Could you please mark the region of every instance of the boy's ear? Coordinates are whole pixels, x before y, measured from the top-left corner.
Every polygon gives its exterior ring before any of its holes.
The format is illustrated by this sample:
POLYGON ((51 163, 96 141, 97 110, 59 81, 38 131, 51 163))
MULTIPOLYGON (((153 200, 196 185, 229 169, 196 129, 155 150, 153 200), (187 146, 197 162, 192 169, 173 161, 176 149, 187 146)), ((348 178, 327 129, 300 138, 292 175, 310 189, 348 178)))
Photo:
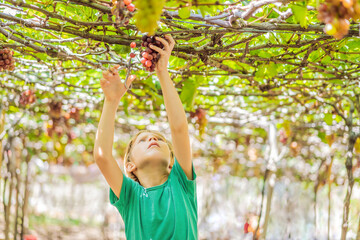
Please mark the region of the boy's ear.
POLYGON ((135 164, 131 162, 127 162, 125 165, 126 170, 131 173, 135 171, 136 169, 136 165, 135 164))

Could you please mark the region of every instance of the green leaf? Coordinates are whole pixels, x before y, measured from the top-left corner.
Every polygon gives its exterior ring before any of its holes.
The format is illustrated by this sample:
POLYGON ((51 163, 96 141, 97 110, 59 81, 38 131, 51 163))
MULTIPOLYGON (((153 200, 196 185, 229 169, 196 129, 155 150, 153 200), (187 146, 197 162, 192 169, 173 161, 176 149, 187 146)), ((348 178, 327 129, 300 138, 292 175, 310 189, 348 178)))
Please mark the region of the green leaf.
POLYGON ((333 119, 333 114, 325 114, 324 120, 327 125, 332 125, 333 119))
POLYGON ((200 12, 204 18, 207 14, 211 15, 215 13, 216 13, 217 9, 216 7, 211 7, 204 5, 200 6, 197 8, 201 11, 200 12))
POLYGON ((35 10, 31 9, 29 9, 27 15, 28 16, 33 16, 35 14, 35 10))
POLYGON ((260 78, 264 77, 268 78, 272 78, 277 75, 277 67, 275 63, 272 62, 268 64, 263 64, 258 67, 258 71, 255 74, 256 77, 260 77, 260 78))
POLYGON ((190 17, 191 9, 190 5, 189 7, 185 7, 181 8, 178 10, 178 15, 179 13, 180 18, 185 19, 190 17))
POLYGON ((318 132, 318 136, 322 141, 322 142, 326 143, 326 138, 325 140, 326 135, 325 132, 318 132))
POLYGON ((114 44, 113 51, 117 53, 118 54, 126 54, 131 52, 131 48, 129 46, 125 46, 117 44, 114 44))
POLYGON ((194 102, 197 92, 197 85, 195 81, 191 79, 187 79, 189 80, 185 81, 183 86, 182 91, 180 95, 180 98, 183 104, 185 104, 185 107, 187 111, 191 111, 193 110, 194 102))
POLYGON ((124 112, 127 117, 129 117, 128 107, 129 103, 129 100, 126 98, 124 98, 123 102, 124 112))
POLYGON ((263 51, 259 52, 258 56, 261 57, 265 58, 269 58, 273 56, 273 54, 271 52, 267 51, 263 51))
POLYGON ((326 64, 330 63, 331 61, 331 57, 327 55, 327 56, 324 57, 321 61, 321 63, 326 64))
POLYGON ((156 90, 160 90, 161 89, 161 85, 159 81, 157 81, 156 80, 155 85, 156 90))
POLYGON ((103 16, 102 14, 102 21, 107 22, 108 20, 109 15, 108 14, 104 14, 103 16))
POLYGON ((270 78, 271 78, 277 75, 277 67, 275 63, 271 62, 267 67, 267 73, 268 73, 267 77, 270 78))
POLYGON ((266 70, 266 66, 267 65, 263 64, 259 66, 257 72, 256 70, 255 76, 259 77, 261 78, 265 76, 266 70))
POLYGON ((305 6, 293 5, 291 8, 297 22, 300 23, 301 27, 306 28, 307 28, 308 23, 307 22, 306 15, 307 17, 307 7, 305 6))

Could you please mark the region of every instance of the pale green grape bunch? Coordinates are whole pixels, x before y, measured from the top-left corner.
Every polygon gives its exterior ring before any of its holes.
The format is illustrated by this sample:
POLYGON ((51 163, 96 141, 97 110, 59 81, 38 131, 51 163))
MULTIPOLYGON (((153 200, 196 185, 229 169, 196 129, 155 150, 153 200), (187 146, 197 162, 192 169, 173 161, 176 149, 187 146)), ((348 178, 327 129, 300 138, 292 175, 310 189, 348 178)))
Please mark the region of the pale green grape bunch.
POLYGON ((165 0, 137 0, 136 5, 137 11, 134 17, 135 17, 135 23, 137 27, 140 31, 144 33, 147 32, 149 36, 150 35, 154 35, 156 28, 158 27, 157 22, 159 21, 165 2, 165 0))

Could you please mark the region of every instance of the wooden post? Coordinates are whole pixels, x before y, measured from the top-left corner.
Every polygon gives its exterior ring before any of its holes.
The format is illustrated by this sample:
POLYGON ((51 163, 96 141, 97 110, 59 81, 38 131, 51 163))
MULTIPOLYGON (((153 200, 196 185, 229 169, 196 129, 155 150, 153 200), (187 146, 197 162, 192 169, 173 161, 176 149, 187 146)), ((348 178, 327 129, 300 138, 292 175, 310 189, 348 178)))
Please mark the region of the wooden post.
POLYGON ((346 157, 347 155, 345 164, 347 172, 348 180, 348 185, 345 198, 344 200, 343 213, 342 231, 341 236, 341 240, 346 240, 346 236, 349 225, 348 218, 349 218, 350 206, 350 201, 352 193, 354 182, 353 174, 352 169, 353 151, 355 142, 356 142, 357 137, 356 136, 352 131, 352 124, 349 128, 349 136, 348 147, 346 157))
MULTIPOLYGON (((21 235, 20 239, 23 239, 24 233, 24 225, 25 219, 27 216, 27 210, 29 194, 29 190, 28 188, 30 176, 30 171, 29 164, 31 157, 30 152, 29 150, 26 156, 26 167, 27 167, 25 179, 24 190, 24 198, 22 207, 21 226, 21 235)), ((25 147, 25 144, 24 145, 25 147)))
MULTIPOLYGON (((2 109, 0 115, 0 134, 4 131, 5 119, 5 111, 6 110, 2 109)), ((1 174, 1 170, 3 159, 3 153, 2 140, 0 140, 0 179, 2 178, 1 174)))

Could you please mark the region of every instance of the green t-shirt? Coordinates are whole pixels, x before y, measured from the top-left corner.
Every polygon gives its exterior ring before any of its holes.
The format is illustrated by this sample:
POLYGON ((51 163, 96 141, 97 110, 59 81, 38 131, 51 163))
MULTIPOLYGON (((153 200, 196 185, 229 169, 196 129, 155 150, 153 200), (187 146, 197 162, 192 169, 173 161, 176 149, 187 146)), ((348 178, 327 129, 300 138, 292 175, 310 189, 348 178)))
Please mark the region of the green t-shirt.
POLYGON ((122 186, 119 199, 114 193, 110 187, 110 203, 117 208, 123 219, 125 224, 125 233, 128 240, 166 240, 170 239, 179 240, 189 240, 198 239, 197 220, 196 174, 192 165, 193 180, 188 180, 183 170, 175 158, 174 164, 167 180, 163 184, 149 188, 145 188, 138 183, 129 178, 124 175, 122 186))

